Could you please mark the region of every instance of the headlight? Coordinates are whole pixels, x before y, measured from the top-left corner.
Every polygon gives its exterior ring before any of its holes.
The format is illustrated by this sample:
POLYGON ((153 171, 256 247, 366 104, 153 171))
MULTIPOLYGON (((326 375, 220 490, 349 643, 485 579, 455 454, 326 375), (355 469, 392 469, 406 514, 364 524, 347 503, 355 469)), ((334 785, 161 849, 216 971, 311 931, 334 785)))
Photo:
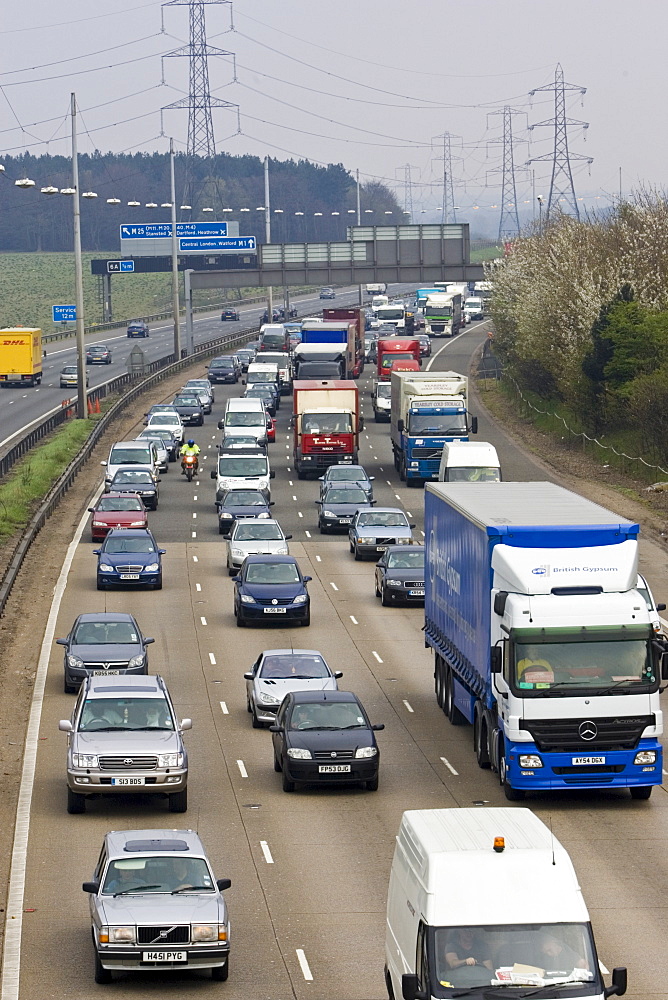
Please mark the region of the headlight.
POLYGON ((400 544, 409 545, 414 544, 411 537, 406 537, 402 538, 396 538, 395 541, 396 544, 400 544))
POLYGON ((309 596, 305 594, 301 594, 296 596, 293 601, 294 604, 301 604, 306 602, 309 596))
POLYGON ((245 555, 245 550, 235 546, 231 546, 230 551, 233 556, 243 558, 245 555))
POLYGON ((415 461, 411 461, 410 463, 410 467, 413 468, 419 468, 419 462, 415 461))
POLYGON ((72 756, 72 762, 74 767, 81 768, 96 768, 98 765, 98 756, 95 754, 88 754, 74 753, 72 756))
POLYGON ((97 521, 93 520, 92 525, 94 527, 104 527, 106 526, 106 522, 97 521))
POLYGON ((519 755, 519 766, 522 768, 540 768, 543 766, 542 759, 537 755, 533 754, 519 755))
POLYGON ((225 512, 221 512, 219 515, 220 519, 232 519, 233 515, 230 513, 225 512))
POLYGON ((114 567, 111 565, 103 563, 100 563, 98 567, 99 571, 107 573, 114 571, 114 567))
POLYGON ((158 767, 179 767, 183 765, 183 754, 181 753, 174 752, 170 753, 158 754, 158 767))
POLYGON ((311 751, 307 749, 297 748, 290 748, 286 751, 288 756, 294 759, 308 760, 312 759, 311 751))
POLYGON ((130 527, 141 527, 143 526, 145 522, 143 520, 141 521, 130 522, 130 527))
POLYGON ((135 943, 135 930, 134 926, 117 926, 108 928, 110 942, 118 942, 135 943))
POLYGON ((208 925, 192 924, 192 942, 203 941, 214 941, 218 940, 218 924, 212 925, 208 925))
POLYGON ((257 697, 258 701, 264 705, 269 706, 275 706, 279 705, 279 701, 272 696, 266 693, 262 692, 258 692, 257 697))
POLYGON ((332 518, 336 518, 337 517, 336 513, 333 512, 328 510, 324 510, 323 512, 323 516, 332 518))
POLYGON ((386 585, 396 587, 400 587, 403 585, 401 580, 389 579, 386 580, 386 585))
POLYGON ((634 758, 634 765, 654 764, 656 761, 656 751, 639 751, 634 758))
POLYGON ((255 599, 249 595, 241 595, 241 602, 247 604, 253 604, 255 603, 255 599))
POLYGON ((371 545, 375 544, 376 539, 373 537, 358 537, 358 543, 360 544, 371 545))
POLYGON ((82 660, 78 657, 71 654, 67 654, 67 660, 68 666, 78 668, 83 668, 84 664, 82 660))
POLYGON ((134 667, 138 667, 144 664, 145 658, 145 654, 141 654, 131 658, 128 665, 130 668, 134 667))
POLYGON ((368 747, 361 747, 356 750, 355 757, 359 759, 360 758, 369 758, 373 757, 377 755, 377 748, 372 746, 368 747))
POLYGON ((147 565, 143 568, 145 572, 157 572, 159 569, 159 563, 155 562, 147 565))
POLYGON ((257 515, 258 519, 265 518, 265 519, 270 517, 270 514, 267 512, 263 512, 257 515))

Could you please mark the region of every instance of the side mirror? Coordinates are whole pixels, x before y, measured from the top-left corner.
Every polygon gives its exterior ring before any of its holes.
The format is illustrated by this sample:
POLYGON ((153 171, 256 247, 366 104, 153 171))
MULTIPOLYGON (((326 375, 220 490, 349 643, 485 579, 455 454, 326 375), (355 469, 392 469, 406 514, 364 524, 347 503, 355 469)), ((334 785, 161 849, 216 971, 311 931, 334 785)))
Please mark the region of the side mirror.
POLYGON ((58 724, 58 730, 64 732, 68 732, 68 733, 72 731, 72 725, 70 720, 60 720, 58 724))
POLYGON ((383 731, 386 725, 382 724, 376 724, 371 726, 372 731, 383 731))
POLYGON ((405 425, 403 420, 400 418, 397 422, 397 429, 399 433, 403 433, 405 425))
POLYGON ((159 550, 158 548, 158 553, 161 555, 166 553, 166 549, 160 548, 159 550))
POLYGON ((101 550, 99 549, 94 549, 96 550, 92 550, 92 553, 97 555, 98 554, 99 554, 101 550))
POLYGON ((289 540, 293 538, 292 534, 287 534, 283 537, 285 537, 285 540, 289 540))
POLYGON ((230 878, 225 878, 221 879, 217 879, 216 882, 217 888, 222 892, 231 887, 232 883, 230 878))
POLYGON ((67 645, 68 640, 64 638, 57 638, 56 640, 56 644, 63 645, 67 645))
POLYGON ((237 576, 232 577, 232 582, 240 582, 241 580, 241 576, 239 575, 235 575, 237 576))
POLYGON ((244 679, 252 681, 254 679, 254 675, 253 672, 245 672, 243 675, 244 679))
POLYGON ((84 892, 93 894, 97 894, 99 890, 99 883, 95 881, 91 881, 82 883, 82 888, 84 892))
POLYGON ((273 724, 269 726, 269 731, 279 733, 283 732, 283 727, 276 724, 273 724))
POLYGON ((410 529, 414 529, 416 528, 416 524, 415 523, 412 523, 408 525, 410 529))
POLYGON ((180 731, 187 731, 192 729, 192 719, 188 718, 185 718, 180 721, 179 726, 180 731))
POLYGON ((145 637, 144 640, 144 644, 146 645, 151 644, 155 642, 155 638, 149 637, 145 637))
POLYGON ((216 471, 217 470, 211 470, 210 474, 210 478, 212 479, 216 479, 217 476, 216 471))
POLYGON ((377 500, 374 499, 369 501, 369 505, 373 506, 374 505, 377 503, 377 500))
POLYGON ((343 671, 336 671, 334 672, 334 676, 336 679, 340 679, 343 675, 343 671))
POLYGON ((428 994, 419 989, 419 980, 417 975, 413 974, 404 974, 402 977, 402 994, 403 1000, 428 1000, 428 994))
POLYGON ((313 577, 309 576, 304 576, 303 578, 303 582, 306 583, 311 581, 313 577))
POLYGON ((275 505, 275 503, 274 501, 270 501, 268 505, 270 507, 275 505))
POLYGON ((624 995, 627 989, 627 969, 624 967, 615 967, 612 972, 611 982, 611 986, 604 989, 604 997, 608 997, 615 994, 619 996, 624 995))
POLYGON ((501 673, 502 669, 502 648, 496 645, 491 647, 490 652, 490 667, 491 673, 501 673))
POLYGON ((471 433, 476 434, 477 434, 478 430, 478 418, 476 417, 472 417, 471 420, 471 433))
POLYGON ((276 471, 272 470, 270 472, 270 478, 273 479, 275 478, 275 472, 276 471))
POLYGON ((219 420, 217 425, 218 429, 222 430, 224 427, 224 422, 223 420, 219 420))
POLYGON ((107 465, 107 461, 101 461, 100 464, 101 466, 106 467, 107 465))
MULTIPOLYGON (((91 507, 92 508, 88 508, 87 511, 92 513, 95 512, 95 508, 91 507)), ((665 608, 665 605, 663 605, 663 608, 665 608)), ((657 609, 658 611, 658 608, 657 609)))
POLYGON ((667 605, 665 604, 667 603, 659 603, 655 606, 657 611, 662 611, 666 610, 667 605))

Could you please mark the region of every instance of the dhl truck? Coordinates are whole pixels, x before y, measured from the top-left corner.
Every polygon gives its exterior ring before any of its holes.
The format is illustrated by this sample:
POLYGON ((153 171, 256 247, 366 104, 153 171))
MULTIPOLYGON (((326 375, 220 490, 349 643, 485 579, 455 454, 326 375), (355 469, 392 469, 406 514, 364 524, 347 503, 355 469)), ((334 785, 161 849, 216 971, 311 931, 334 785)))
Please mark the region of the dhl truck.
POLYGON ((0 330, 0 384, 33 386, 40 383, 42 378, 42 333, 40 329, 18 327, 0 330))

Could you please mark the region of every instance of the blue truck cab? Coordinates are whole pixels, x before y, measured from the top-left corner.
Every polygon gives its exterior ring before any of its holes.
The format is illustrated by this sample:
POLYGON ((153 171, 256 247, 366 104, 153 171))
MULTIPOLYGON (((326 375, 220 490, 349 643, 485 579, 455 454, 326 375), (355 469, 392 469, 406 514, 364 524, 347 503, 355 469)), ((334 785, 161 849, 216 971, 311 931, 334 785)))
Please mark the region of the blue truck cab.
POLYGON ((428 483, 425 495, 426 568, 425 644, 433 649, 436 699, 453 724, 472 723, 478 765, 496 771, 508 799, 519 800, 532 790, 626 787, 634 799, 646 799, 662 780, 662 714, 659 702, 659 681, 667 676, 666 643, 656 636, 646 600, 637 590, 639 526, 552 483, 428 483))

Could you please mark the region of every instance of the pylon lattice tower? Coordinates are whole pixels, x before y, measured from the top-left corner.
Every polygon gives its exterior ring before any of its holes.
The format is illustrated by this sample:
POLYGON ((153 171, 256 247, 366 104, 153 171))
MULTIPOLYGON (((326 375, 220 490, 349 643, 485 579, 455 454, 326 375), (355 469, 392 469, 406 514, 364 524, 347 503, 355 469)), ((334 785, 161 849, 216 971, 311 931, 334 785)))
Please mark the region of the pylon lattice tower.
POLYGON ((552 153, 532 158, 528 163, 552 160, 552 173, 547 208, 546 218, 549 218, 551 210, 558 205, 562 211, 572 213, 579 221, 580 215, 575 192, 571 164, 573 160, 593 162, 593 158, 569 151, 568 142, 568 127, 589 128, 589 123, 566 117, 566 91, 579 91, 582 95, 587 92, 585 88, 565 82, 562 66, 558 64, 556 68, 554 82, 531 91, 530 96, 542 91, 554 91, 554 101, 555 113, 553 118, 528 126, 531 130, 537 127, 548 126, 554 128, 554 148, 552 153))
POLYGON ((408 216, 410 221, 412 220, 413 212, 412 185, 411 166, 412 164, 408 163, 404 165, 404 211, 408 216))
POLYGON ((503 128, 502 147, 503 145, 501 207, 499 229, 499 243, 518 234, 520 229, 517 201, 514 156, 514 144, 512 126, 512 115, 524 113, 517 110, 505 105, 501 111, 489 113, 494 115, 503 114, 503 128))
POLYGON ((443 225, 451 221, 456 222, 456 213, 454 195, 454 189, 452 169, 452 157, 451 140, 461 137, 445 132, 433 138, 442 140, 442 155, 436 158, 443 161, 442 201, 441 221, 443 225))
POLYGON ((189 61, 189 95, 171 104, 164 109, 189 108, 187 152, 188 156, 199 155, 210 157, 215 156, 215 142, 211 108, 239 108, 236 105, 211 96, 209 81, 208 56, 234 56, 233 53, 208 45, 206 37, 205 6, 212 4, 218 5, 229 4, 231 0, 170 0, 162 6, 189 6, 189 44, 166 54, 169 57, 187 57, 189 61))

